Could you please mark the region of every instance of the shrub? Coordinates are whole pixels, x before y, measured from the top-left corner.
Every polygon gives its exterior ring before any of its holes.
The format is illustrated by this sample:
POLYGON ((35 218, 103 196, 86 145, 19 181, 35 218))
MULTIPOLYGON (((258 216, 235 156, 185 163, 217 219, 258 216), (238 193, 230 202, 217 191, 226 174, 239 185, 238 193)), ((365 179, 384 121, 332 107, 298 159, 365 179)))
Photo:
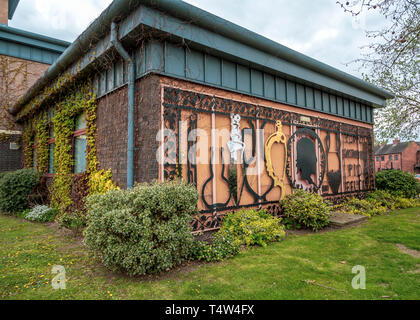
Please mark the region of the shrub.
POLYGON ((371 198, 361 200, 356 198, 347 198, 345 201, 335 207, 335 209, 345 213, 352 214, 364 215, 369 217, 377 215, 381 215, 387 212, 387 207, 383 206, 381 202, 375 199, 371 198))
POLYGON ((25 219, 32 221, 41 222, 53 222, 58 212, 56 209, 53 209, 45 205, 38 205, 24 215, 25 219))
POLYGON ((193 251, 192 258, 199 261, 203 260, 209 262, 217 261, 221 261, 227 258, 232 257, 238 254, 240 250, 240 246, 235 242, 233 236, 228 234, 224 235, 218 232, 214 235, 212 244, 210 244, 204 241, 196 241, 193 251))
POLYGON ((418 201, 415 199, 409 199, 400 197, 396 197, 398 198, 395 198, 395 208, 402 209, 410 208, 415 207, 419 205, 418 201))
POLYGON ((266 246, 268 242, 279 241, 285 237, 284 227, 280 224, 282 219, 273 217, 264 210, 249 209, 249 210, 242 209, 241 211, 228 213, 224 219, 222 227, 218 233, 220 236, 228 238, 231 235, 236 245, 245 245, 249 246, 254 245, 266 246))
POLYGON ((23 211, 29 207, 28 202, 28 197, 36 185, 39 183, 40 177, 37 171, 33 169, 23 169, 12 172, 8 172, 1 177, 0 182, 0 211, 4 211, 10 213, 23 211))
POLYGON ((96 195, 88 197, 86 201, 86 206, 88 213, 88 225, 84 232, 86 245, 100 257, 105 266, 114 271, 122 271, 132 275, 152 274, 167 270, 181 263, 191 257, 194 240, 190 223, 192 216, 197 214, 197 208, 198 195, 195 187, 181 182, 169 182, 161 184, 155 183, 151 185, 138 185, 130 190, 112 190, 104 195, 96 195))
POLYGON ((387 191, 383 190, 375 190, 377 191, 367 193, 366 195, 366 199, 369 200, 375 200, 383 206, 389 208, 387 209, 394 210, 395 208, 395 202, 396 198, 387 191))
POLYGON ((299 228, 302 226, 317 231, 328 225, 331 213, 330 207, 323 199, 321 195, 315 193, 311 193, 301 190, 296 190, 293 194, 289 195, 283 200, 282 205, 286 223, 290 223, 299 228))
POLYGON ((73 211, 68 213, 60 217, 59 216, 58 222, 60 226, 69 229, 71 229, 76 232, 81 232, 87 225, 87 216, 85 212, 79 210, 75 210, 73 211))
POLYGON ((0 180, 1 180, 3 176, 4 176, 8 173, 10 172, 0 172, 0 180))
POLYGON ((384 170, 376 173, 376 184, 377 188, 381 190, 385 190, 395 196, 401 196, 407 198, 413 198, 420 193, 420 186, 419 182, 415 179, 413 174, 405 172, 398 170, 384 170))
POLYGON ((91 195, 106 194, 109 190, 119 189, 112 180, 112 174, 111 170, 100 170, 90 175, 89 182, 89 194, 91 195))

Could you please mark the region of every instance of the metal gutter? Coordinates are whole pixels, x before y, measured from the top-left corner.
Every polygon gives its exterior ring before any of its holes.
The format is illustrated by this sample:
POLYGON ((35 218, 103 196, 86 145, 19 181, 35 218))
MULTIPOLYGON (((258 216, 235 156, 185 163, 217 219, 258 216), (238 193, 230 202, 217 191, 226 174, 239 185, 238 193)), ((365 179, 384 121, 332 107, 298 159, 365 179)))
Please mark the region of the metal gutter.
POLYGON ((127 188, 130 189, 134 186, 134 114, 135 92, 136 66, 135 61, 124 48, 118 39, 118 28, 116 23, 112 21, 111 26, 111 38, 110 43, 115 47, 118 52, 128 64, 129 68, 128 91, 128 119, 127 154, 127 188))
POLYGON ((109 27, 113 21, 121 20, 141 4, 157 9, 168 14, 190 22, 196 25, 270 54, 329 77, 338 81, 355 87, 385 99, 395 98, 393 94, 346 73, 318 61, 288 48, 264 37, 191 5, 179 0, 114 0, 102 13, 73 43, 10 110, 11 113, 15 115, 48 84, 54 80, 104 36, 109 32, 109 27))

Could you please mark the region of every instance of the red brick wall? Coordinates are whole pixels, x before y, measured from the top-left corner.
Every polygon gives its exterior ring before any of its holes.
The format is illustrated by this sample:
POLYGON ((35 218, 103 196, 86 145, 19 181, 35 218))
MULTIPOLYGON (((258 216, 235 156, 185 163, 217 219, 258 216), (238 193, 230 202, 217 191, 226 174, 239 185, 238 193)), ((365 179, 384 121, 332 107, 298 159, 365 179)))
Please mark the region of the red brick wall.
POLYGON ((393 154, 391 155, 380 155, 380 161, 376 161, 378 156, 375 155, 375 171, 378 172, 380 168, 381 170, 390 169, 395 169, 400 170, 401 168, 401 154, 393 154), (395 160, 395 156, 398 156, 398 160, 395 160), (392 156, 392 160, 390 160, 390 156, 392 156), (384 159, 382 162, 382 157, 384 157, 384 159))
POLYGON ((411 142, 409 146, 404 150, 402 154, 398 154, 398 160, 395 160, 395 155, 397 154, 392 154, 392 160, 388 159, 391 155, 379 155, 381 161, 377 161, 377 157, 375 154, 375 169, 376 173, 380 168, 381 170, 388 169, 400 169, 400 170, 414 173, 414 167, 418 159, 418 151, 420 148, 415 142, 411 142), (384 161, 382 161, 382 157, 384 157, 384 161), (392 163, 392 168, 391 166, 392 163))
POLYGON ((411 143, 404 151, 402 155, 402 170, 414 173, 414 169, 417 159, 417 151, 419 150, 419 146, 414 142, 411 142, 411 143))
MULTIPOLYGON (((126 187, 127 162, 127 85, 119 90, 99 99, 97 113, 97 153, 99 164, 101 169, 111 169, 113 174, 113 179, 121 187, 126 187)), ((158 146, 156 140, 156 135, 159 129, 160 101, 160 91, 159 78, 155 74, 142 79, 136 83, 135 104, 135 151, 134 156, 135 160, 135 182, 149 182, 158 178, 158 164, 156 160, 156 151, 158 146)))
POLYGON ((8 23, 8 1, 10 0, 0 0, 0 23, 3 24, 7 25, 8 23))

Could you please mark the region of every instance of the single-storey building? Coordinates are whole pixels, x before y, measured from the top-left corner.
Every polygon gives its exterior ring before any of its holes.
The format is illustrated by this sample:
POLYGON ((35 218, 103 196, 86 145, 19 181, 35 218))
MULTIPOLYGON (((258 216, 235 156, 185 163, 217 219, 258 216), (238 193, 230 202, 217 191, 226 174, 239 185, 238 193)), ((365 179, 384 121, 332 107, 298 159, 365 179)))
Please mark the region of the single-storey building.
POLYGON ((375 188, 374 181, 373 109, 386 106, 386 100, 394 97, 391 93, 297 52, 214 15, 178 0, 115 0, 76 40, 10 110, 25 127, 25 157, 27 166, 35 165, 53 179, 52 199, 64 200, 75 188, 67 176, 111 169, 114 181, 121 187, 132 187, 134 183, 181 178, 195 185, 200 196, 198 207, 201 214, 192 225, 197 230, 206 230, 218 227, 221 213, 238 208, 268 208, 275 214, 280 199, 297 188, 317 192, 330 199, 367 192, 375 188))
POLYGON ((8 21, 12 19, 19 4, 19 0, 0 0, 0 172, 15 170, 21 168, 21 157, 22 153, 21 144, 21 138, 22 134, 21 127, 7 111, 9 106, 17 101, 25 92, 47 69, 64 51, 70 44, 70 43, 8 26, 8 21))

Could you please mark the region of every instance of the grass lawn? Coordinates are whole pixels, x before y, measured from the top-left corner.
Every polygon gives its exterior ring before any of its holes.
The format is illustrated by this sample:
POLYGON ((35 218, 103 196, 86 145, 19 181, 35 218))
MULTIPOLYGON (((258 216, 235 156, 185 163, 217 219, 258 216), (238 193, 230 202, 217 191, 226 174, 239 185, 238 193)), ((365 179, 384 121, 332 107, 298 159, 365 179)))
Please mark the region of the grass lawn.
POLYGON ((88 255, 79 240, 57 231, 54 227, 32 223, 16 218, 0 215, 0 299, 389 299, 420 299, 420 258, 412 257, 420 252, 420 207, 393 212, 388 215, 373 218, 361 227, 357 227, 325 233, 289 236, 284 242, 272 244, 265 248, 254 248, 242 252, 236 257, 222 263, 208 264, 193 263, 159 277, 130 278, 123 275, 110 273, 88 255), (66 268, 67 286, 66 290, 54 290, 51 286, 51 281, 54 276, 51 272, 52 265, 62 265, 66 268), (366 290, 354 290, 351 285, 352 277, 352 266, 361 265, 366 268, 366 290), (401 244, 410 250, 411 255, 401 251, 401 244))

